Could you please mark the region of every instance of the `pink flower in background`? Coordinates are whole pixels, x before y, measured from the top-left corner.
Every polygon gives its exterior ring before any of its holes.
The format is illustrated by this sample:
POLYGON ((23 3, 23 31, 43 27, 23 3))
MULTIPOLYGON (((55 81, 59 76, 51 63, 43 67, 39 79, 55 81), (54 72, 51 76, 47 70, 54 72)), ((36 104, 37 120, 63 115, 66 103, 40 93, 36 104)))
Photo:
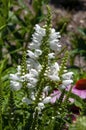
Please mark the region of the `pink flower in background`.
POLYGON ((50 100, 52 104, 56 102, 57 98, 58 100, 61 94, 61 92, 59 90, 55 89, 51 95, 51 100, 50 100))
MULTIPOLYGON (((80 79, 80 81, 79 79, 73 87, 71 92, 77 95, 83 99, 86 99, 86 79, 80 79)), ((70 88, 70 86, 68 86, 67 89, 68 91, 70 88)))
MULTIPOLYGON (((77 95, 83 99, 86 99, 86 79, 80 79, 80 81, 79 79, 73 87, 71 92, 77 95)), ((56 89, 52 92, 54 93, 51 93, 50 97, 51 95, 51 103, 55 103, 56 101, 57 100, 58 100, 61 94, 61 91, 57 89, 56 89)), ((66 87, 66 90, 69 91, 71 86, 72 85, 70 85, 66 87)), ((69 99, 70 102, 74 102, 74 99, 70 98, 69 99)))
MULTIPOLYGON (((61 95, 61 91, 57 89, 55 89, 51 95, 49 96, 51 96, 51 100, 50 101, 53 105, 56 101, 57 100, 59 99, 61 95)), ((69 98, 69 101, 73 103, 74 101, 74 99, 73 98, 69 98)), ((63 100, 64 102, 64 100, 66 96, 64 96, 63 100)))

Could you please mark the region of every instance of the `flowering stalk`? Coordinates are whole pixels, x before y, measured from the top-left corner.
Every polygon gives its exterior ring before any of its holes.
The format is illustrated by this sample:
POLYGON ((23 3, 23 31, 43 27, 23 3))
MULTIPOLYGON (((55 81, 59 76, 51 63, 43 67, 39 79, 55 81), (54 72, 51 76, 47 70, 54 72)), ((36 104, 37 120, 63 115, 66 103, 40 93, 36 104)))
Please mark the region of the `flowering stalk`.
MULTIPOLYGON (((26 73, 27 75, 27 69, 26 56, 26 51, 23 52, 21 67, 21 74, 22 78, 26 73)), ((23 89, 26 94, 27 92, 27 97, 28 95, 28 90, 27 85, 27 81, 24 80, 22 83, 23 89)))
MULTIPOLYGON (((60 35, 58 31, 57 33, 54 28, 51 28, 51 15, 49 7, 47 17, 46 24, 44 27, 40 27, 37 23, 34 28, 34 32, 32 36, 32 41, 29 45, 27 51, 27 52, 28 53, 24 52, 21 66, 18 66, 17 71, 18 72, 14 74, 10 74, 11 84, 12 91, 13 90, 17 90, 15 91, 23 90, 24 94, 24 97, 22 98, 22 102, 27 104, 29 107, 31 111, 29 118, 27 121, 28 122, 23 124, 25 125, 24 129, 34 130, 38 129, 38 125, 39 113, 42 113, 42 111, 45 107, 46 110, 46 105, 49 103, 51 103, 52 96, 49 91, 50 90, 51 91, 56 87, 57 89, 61 88, 61 89, 65 90, 66 86, 72 83, 71 76, 72 78, 72 73, 65 70, 66 62, 68 57, 68 53, 66 53, 64 58, 63 58, 61 66, 57 63, 57 59, 56 57, 61 49, 61 46, 59 42, 60 35), (27 124, 29 123, 30 121, 30 123, 27 128, 27 124), (26 59, 26 54, 27 54, 27 58, 26 59)), ((64 95, 64 93, 63 92, 59 99, 61 103, 64 95)), ((57 116, 58 116, 57 112, 58 108, 56 111, 57 105, 57 103, 55 108, 57 116)), ((60 107, 61 107, 61 105, 57 106, 60 107)))
MULTIPOLYGON (((59 76, 61 79, 62 81, 62 76, 64 73, 65 70, 66 72, 66 65, 68 57, 68 52, 66 51, 64 58, 63 57, 62 61, 59 72, 59 76)), ((60 91, 62 91, 61 95, 60 95, 58 103, 59 103, 59 105, 62 103, 64 97, 65 91, 65 86, 63 84, 60 89, 63 89, 60 91)), ((59 106, 59 107, 60 107, 61 106, 59 106)))
MULTIPOLYGON (((42 51, 42 54, 40 58, 39 56, 39 60, 43 66, 42 65, 42 69, 39 75, 39 79, 36 87, 38 87, 38 90, 35 102, 34 110, 36 108, 40 100, 40 98, 42 94, 43 88, 44 88, 46 84, 45 81, 46 83, 44 76, 45 71, 48 66, 48 55, 50 50, 49 49, 49 40, 48 42, 50 33, 51 20, 51 16, 49 8, 48 9, 48 13, 46 25, 45 27, 46 33, 42 40, 42 43, 40 47, 42 51)), ((37 128, 37 124, 38 112, 36 109, 35 112, 34 117, 31 128, 30 130, 36 130, 37 128)))
MULTIPOLYGON (((55 103, 55 106, 54 106, 54 113, 53 113, 53 117, 54 117, 54 129, 57 129, 58 128, 58 130, 60 130, 63 129, 64 125, 65 124, 64 119, 66 117, 66 114, 68 112, 66 107, 67 107, 67 102, 66 101, 69 99, 69 95, 70 95, 71 90, 68 93, 65 99, 64 99, 64 96, 65 96, 65 91, 66 91, 66 88, 68 84, 72 83, 71 77, 73 73, 72 72, 67 72, 67 70, 66 70, 66 63, 67 63, 67 59, 68 59, 68 52, 66 52, 64 58, 62 59, 62 63, 61 63, 60 70, 59 70, 59 77, 60 77, 60 81, 58 82, 57 90, 59 88, 61 92, 60 94, 60 96, 58 95, 57 96, 59 96, 59 100, 57 100, 57 102, 55 103), (61 83, 59 84, 59 82, 61 83), (59 85, 60 87, 58 87, 59 85), (61 86, 60 85, 61 84, 61 86), (62 83, 61 82, 62 82, 62 83), (64 100, 64 101, 63 101, 64 100)), ((58 94, 59 94, 59 93, 58 94)))
POLYGON ((11 130, 11 129, 15 130, 16 125, 15 118, 16 118, 15 111, 15 105, 13 93, 14 92, 10 91, 9 102, 8 100, 9 108, 9 121, 8 119, 9 129, 11 130))

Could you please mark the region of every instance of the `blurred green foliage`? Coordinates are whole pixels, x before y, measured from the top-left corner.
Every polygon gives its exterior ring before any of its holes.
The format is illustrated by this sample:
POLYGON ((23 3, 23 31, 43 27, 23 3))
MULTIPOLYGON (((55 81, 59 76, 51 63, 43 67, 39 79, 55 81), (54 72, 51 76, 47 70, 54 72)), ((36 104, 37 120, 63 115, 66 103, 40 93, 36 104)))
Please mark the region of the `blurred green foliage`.
POLYGON ((47 3, 48 3, 48 0, 47 1, 43 0, 40 1, 36 0, 33 1, 31 7, 28 3, 27 5, 23 0, 14 1, 16 0, 1 0, 0 3, 0 60, 4 59, 2 58, 9 55, 10 59, 10 64, 11 66, 15 64, 20 62, 22 50, 25 50, 27 46, 31 39, 31 36, 34 30, 34 26, 37 22, 38 23, 43 20, 44 16, 42 9, 42 6, 47 3))
POLYGON ((69 129, 70 130, 86 130, 86 117, 84 116, 80 117, 78 117, 74 124, 71 125, 69 129))
POLYGON ((60 31, 61 34, 63 34, 67 33, 67 28, 68 24, 70 21, 71 20, 70 17, 66 16, 67 17, 61 17, 61 18, 57 20, 56 26, 56 30, 59 31, 60 31))
POLYGON ((79 28, 78 33, 74 33, 72 34, 71 43, 72 48, 71 55, 72 58, 70 59, 73 60, 71 64, 73 65, 74 63, 74 61, 77 55, 80 56, 84 57, 84 60, 86 60, 86 29, 84 28, 79 28))

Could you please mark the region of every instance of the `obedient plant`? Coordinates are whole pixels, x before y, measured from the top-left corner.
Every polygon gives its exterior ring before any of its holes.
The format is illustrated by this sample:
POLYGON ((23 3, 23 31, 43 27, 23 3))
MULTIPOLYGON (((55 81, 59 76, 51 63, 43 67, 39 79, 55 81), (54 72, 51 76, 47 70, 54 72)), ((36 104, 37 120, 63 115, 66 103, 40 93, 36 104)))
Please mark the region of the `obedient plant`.
MULTIPOLYGON (((44 26, 42 28, 40 25, 36 24, 34 28, 34 32, 32 36, 32 41, 28 46, 27 50, 25 51, 24 52, 21 65, 20 64, 17 68, 17 72, 14 74, 10 74, 10 82, 11 90, 12 92, 16 91, 18 93, 16 94, 23 92, 21 101, 20 105, 22 103, 24 108, 26 107, 28 111, 29 115, 27 119, 26 120, 24 115, 23 118, 24 122, 22 130, 43 130, 51 128, 51 130, 62 130, 65 122, 64 119, 67 115, 67 106, 63 102, 64 95, 66 90, 66 87, 72 83, 73 83, 72 77, 73 73, 74 72, 68 72, 66 68, 66 64, 68 57, 68 53, 67 51, 62 59, 61 64, 59 64, 57 60, 58 55, 61 51, 62 45, 61 45, 59 40, 61 36, 59 32, 56 32, 54 28, 52 28, 51 19, 51 15, 50 10, 48 7, 48 12, 46 22, 44 26), (54 89, 59 89, 61 92, 60 96, 58 101, 54 102, 54 104, 52 104, 52 97, 53 99, 52 93, 54 89)), ((21 110, 23 109, 21 106, 21 110)))

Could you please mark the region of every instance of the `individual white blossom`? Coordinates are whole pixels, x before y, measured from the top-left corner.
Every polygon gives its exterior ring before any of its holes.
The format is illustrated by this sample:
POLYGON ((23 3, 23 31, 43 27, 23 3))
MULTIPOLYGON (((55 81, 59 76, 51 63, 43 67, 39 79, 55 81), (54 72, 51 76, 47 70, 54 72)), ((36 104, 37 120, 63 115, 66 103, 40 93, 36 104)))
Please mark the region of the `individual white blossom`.
POLYGON ((35 69, 31 69, 29 73, 34 77, 38 77, 38 71, 35 69))
POLYGON ((61 32, 56 32, 54 28, 51 29, 50 37, 50 41, 54 39, 61 38, 60 33, 61 32))
POLYGON ((73 75, 73 72, 67 72, 66 74, 65 72, 62 76, 63 79, 71 79, 73 75))
POLYGON ((35 55, 32 51, 28 50, 27 49, 27 54, 30 58, 35 59, 36 59, 35 55))
POLYGON ((36 86, 36 84, 38 80, 38 79, 31 77, 29 79, 29 83, 30 83, 35 86, 36 86))
POLYGON ((72 83, 73 83, 73 80, 71 79, 67 80, 63 80, 62 82, 62 86, 63 85, 66 87, 72 83))
POLYGON ((11 79, 10 83, 11 89, 17 91, 21 89, 22 85, 22 83, 17 81, 12 81, 11 79))
POLYGON ((38 108, 41 110, 45 108, 44 103, 40 102, 38 104, 38 108))
POLYGON ((56 62, 51 66, 50 67, 50 68, 48 72, 48 76, 51 80, 56 81, 60 80, 58 73, 59 71, 59 66, 57 62, 56 62))
POLYGON ((32 89, 36 87, 31 84, 32 83, 27 83, 27 87, 28 89, 32 89))
POLYGON ((50 86, 45 86, 45 89, 44 87, 43 92, 47 93, 50 89, 50 86))
POLYGON ((30 73, 28 73, 23 76, 25 79, 26 82, 27 80, 27 88, 31 89, 35 88, 36 84, 38 80, 38 71, 34 70, 36 69, 32 69, 28 72, 30 73))
POLYGON ((59 33, 60 32, 55 32, 55 31, 54 27, 52 30, 51 28, 51 32, 49 40, 50 44, 50 49, 56 52, 59 52, 57 51, 61 50, 61 44, 59 42, 59 38, 61 37, 59 33))
POLYGON ((55 59, 55 53, 51 52, 53 53, 49 53, 48 56, 49 59, 55 59))
POLYGON ((14 81, 19 81, 20 77, 16 74, 10 74, 10 79, 14 81))
POLYGON ((29 73, 25 75, 25 81, 27 81, 27 87, 30 88, 34 88, 35 87, 38 80, 38 79, 29 73))
POLYGON ((49 78, 54 81, 59 81, 60 79, 58 75, 49 75, 49 78))
POLYGON ((49 96, 50 97, 45 97, 42 102, 45 104, 50 103, 51 97, 49 96))
POLYGON ((35 98, 35 93, 36 92, 32 91, 30 93, 30 97, 33 101, 37 98, 35 98))
POLYGON ((34 28, 36 32, 37 33, 42 35, 43 37, 45 34, 45 29, 41 27, 37 24, 36 24, 34 28))
POLYGON ((38 71, 39 73, 41 71, 42 67, 40 63, 36 60, 34 60, 30 58, 28 58, 27 61, 27 66, 29 70, 33 68, 34 69, 38 71))
POLYGON ((20 74, 21 74, 20 70, 21 72, 21 67, 19 65, 17 68, 17 72, 15 74, 11 74, 9 75, 10 81, 10 83, 11 89, 17 91, 21 89, 23 80, 22 81, 20 74))
POLYGON ((42 96, 43 100, 46 96, 48 96, 50 88, 50 86, 45 86, 43 90, 42 96))
POLYGON ((60 43, 59 45, 59 40, 55 39, 57 40, 54 39, 54 40, 50 42, 50 48, 56 52, 62 49, 60 49, 61 47, 60 43))
POLYGON ((39 49, 35 49, 34 53, 36 58, 37 58, 42 54, 42 50, 39 49))
POLYGON ((17 75, 20 75, 21 73, 21 66, 19 64, 17 67, 17 75))
POLYGON ((72 83, 73 83, 72 76, 73 78, 73 72, 67 72, 63 74, 62 77, 62 83, 61 87, 64 88, 65 88, 72 83))
POLYGON ((31 58, 36 60, 38 57, 39 59, 39 57, 42 53, 42 51, 38 49, 34 49, 36 50, 33 52, 29 50, 27 50, 27 55, 31 58))

